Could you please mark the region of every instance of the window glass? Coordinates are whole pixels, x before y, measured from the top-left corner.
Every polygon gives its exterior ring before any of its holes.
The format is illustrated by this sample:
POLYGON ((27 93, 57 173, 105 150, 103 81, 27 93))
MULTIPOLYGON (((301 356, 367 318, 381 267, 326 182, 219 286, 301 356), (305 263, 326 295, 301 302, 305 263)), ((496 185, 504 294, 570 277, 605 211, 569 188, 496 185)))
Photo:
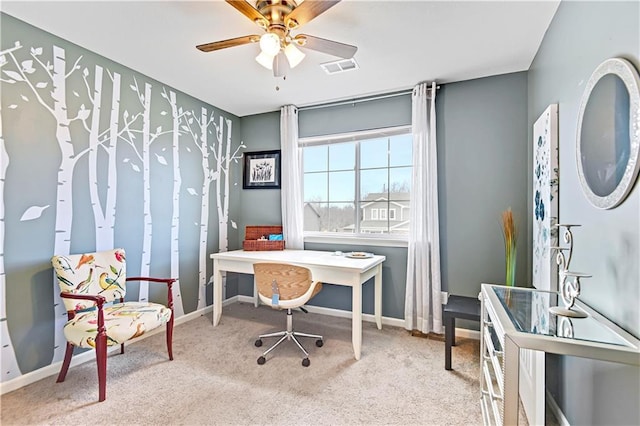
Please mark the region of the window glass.
POLYGON ((373 139, 361 141, 360 146, 361 169, 380 167, 388 167, 388 138, 384 138, 382 139, 373 139))
POLYGON ((303 165, 305 173, 310 172, 325 171, 327 170, 328 152, 328 146, 311 146, 313 147, 308 147, 303 150, 303 165))
POLYGON ((389 200, 407 199, 411 189, 412 169, 411 167, 400 167, 389 169, 389 200))
POLYGON ((304 161, 304 232, 347 234, 380 234, 381 238, 386 234, 408 234, 409 224, 403 217, 408 218, 412 171, 412 138, 409 127, 373 130, 360 133, 300 139, 304 161))
POLYGON ((329 146, 329 171, 346 170, 355 170, 355 143, 351 142, 352 143, 342 143, 334 144, 329 146))
POLYGON ((329 210, 328 213, 328 222, 326 228, 329 232, 338 232, 355 233, 355 207, 353 203, 328 203, 329 210))
POLYGON ((385 168, 383 169, 378 169, 362 170, 360 173, 360 192, 361 200, 369 200, 377 198, 380 194, 384 194, 387 192, 388 174, 389 169, 385 168))
POLYGON ((350 171, 346 172, 329 172, 329 201, 336 202, 355 201, 355 171, 350 171))
POLYGON ((304 231, 319 232, 342 233, 355 233, 355 205, 351 203, 311 203, 305 203, 304 210, 304 231))
POLYGON ((307 202, 316 201, 314 202, 323 201, 328 201, 328 173, 317 173, 305 173, 304 178, 304 201, 307 202))
POLYGON ((400 166, 412 166, 412 135, 408 134, 402 135, 393 136, 390 138, 389 159, 390 157, 389 164, 391 167, 400 166))

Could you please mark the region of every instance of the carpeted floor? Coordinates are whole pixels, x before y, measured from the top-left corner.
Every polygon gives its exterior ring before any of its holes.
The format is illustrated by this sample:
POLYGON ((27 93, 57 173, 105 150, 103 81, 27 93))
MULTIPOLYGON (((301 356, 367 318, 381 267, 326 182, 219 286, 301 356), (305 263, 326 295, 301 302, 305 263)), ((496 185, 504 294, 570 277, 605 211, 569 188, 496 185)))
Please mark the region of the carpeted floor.
POLYGON ((257 309, 245 303, 237 303, 225 307, 220 326, 212 327, 210 314, 177 326, 174 331, 174 361, 168 362, 163 332, 127 346, 124 356, 117 352, 109 356, 107 371, 107 401, 97 403, 97 375, 94 361, 71 368, 64 383, 55 383, 56 375, 1 396, 1 425, 81 424, 138 425, 154 424, 191 425, 476 425, 483 423, 479 402, 478 365, 479 341, 459 337, 453 350, 452 371, 444 371, 444 345, 443 341, 411 336, 406 330, 387 326, 378 331, 373 323, 363 323, 363 344, 361 361, 354 360, 351 339, 351 320, 314 314, 293 313, 295 330, 324 335, 325 345, 318 349, 311 339, 304 344, 310 353, 311 365, 307 368, 301 366, 301 353, 292 342, 285 342, 268 356, 266 364, 261 366, 255 362, 264 348, 256 348, 253 343, 258 334, 282 330, 285 325, 285 313, 263 306, 257 309))

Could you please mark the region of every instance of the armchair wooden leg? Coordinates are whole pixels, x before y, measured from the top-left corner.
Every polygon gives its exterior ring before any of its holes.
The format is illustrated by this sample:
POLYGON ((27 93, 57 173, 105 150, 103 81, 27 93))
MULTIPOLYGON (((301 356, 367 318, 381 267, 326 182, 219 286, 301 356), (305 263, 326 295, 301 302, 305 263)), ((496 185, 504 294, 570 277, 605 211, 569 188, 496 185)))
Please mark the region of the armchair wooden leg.
POLYGON ((64 381, 68 370, 73 353, 74 346, 71 343, 67 342, 64 360, 56 382, 60 383, 64 381))
POLYGON ((172 347, 172 339, 173 329, 174 319, 173 315, 172 315, 166 326, 166 336, 167 348, 170 360, 173 360, 172 347))
POLYGON ((124 354, 125 350, 125 345, 123 342, 121 345, 121 354, 124 354))
POLYGON ((98 373, 99 395, 99 402, 105 401, 106 397, 106 372, 107 352, 106 335, 102 335, 98 334, 96 341, 96 356, 98 373))

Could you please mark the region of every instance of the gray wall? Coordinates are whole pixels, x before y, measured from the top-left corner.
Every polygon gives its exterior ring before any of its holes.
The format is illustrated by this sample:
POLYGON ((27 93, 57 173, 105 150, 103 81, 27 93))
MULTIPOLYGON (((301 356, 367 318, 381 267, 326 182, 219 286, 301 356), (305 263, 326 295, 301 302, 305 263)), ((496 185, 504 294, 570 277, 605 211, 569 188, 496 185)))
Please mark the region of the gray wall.
MULTIPOLYGON (((576 134, 579 105, 585 85, 594 69, 605 59, 618 56, 625 57, 640 69, 640 2, 562 2, 554 18, 528 74, 529 128, 550 103, 559 103, 559 160, 560 183, 559 192, 560 222, 582 224, 574 233, 575 248, 571 268, 593 274, 593 278, 584 281, 582 288, 582 299, 634 335, 640 337, 640 321, 637 313, 640 302, 640 248, 640 191, 637 184, 625 202, 613 210, 598 210, 590 205, 582 192, 577 174, 575 155, 576 134)), ((550 390, 571 424, 640 424, 640 410, 637 405, 640 392, 640 369, 611 363, 598 362, 572 357, 547 356, 547 377, 550 390)), ((530 140, 529 156, 532 151, 530 140)))
POLYGON ((443 281, 451 293, 477 297, 481 283, 505 283, 504 247, 500 213, 511 206, 519 230, 516 281, 517 286, 529 286, 526 264, 526 249, 529 239, 526 229, 527 205, 527 142, 526 73, 516 73, 444 85, 437 97, 441 248, 443 281))
MULTIPOLYGON (((440 220, 443 289, 455 294, 474 296, 478 294, 481 282, 504 283, 504 251, 500 223, 501 211, 512 206, 518 224, 526 224, 527 144, 526 73, 515 73, 441 86, 436 99, 437 114, 440 220)), ((325 108, 302 110, 299 114, 299 132, 302 137, 411 124, 411 95, 401 95, 384 99, 325 108)), ((406 275, 407 248, 355 246, 313 243, 304 245, 306 249, 329 250, 363 250, 374 251, 387 257, 383 270, 383 316, 403 319, 406 275)), ((241 225, 280 223, 280 203, 279 190, 242 190, 241 225)), ((242 137, 248 151, 279 148, 279 112, 242 117, 242 137)), ((312 303, 338 309, 350 309, 351 294, 349 288, 329 286, 312 303)), ((526 254, 527 236, 523 233, 519 241, 518 282, 527 286, 526 254)), ((373 293, 371 285, 366 285, 363 292, 363 308, 365 313, 373 313, 373 293)), ((244 276, 240 281, 240 293, 249 295, 252 290, 250 279, 244 276)))

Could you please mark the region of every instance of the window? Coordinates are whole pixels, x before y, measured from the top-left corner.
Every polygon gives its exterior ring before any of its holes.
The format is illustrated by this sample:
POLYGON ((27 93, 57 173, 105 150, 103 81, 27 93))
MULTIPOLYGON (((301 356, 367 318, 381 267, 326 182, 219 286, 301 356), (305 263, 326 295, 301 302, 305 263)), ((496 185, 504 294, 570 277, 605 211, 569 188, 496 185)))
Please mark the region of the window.
POLYGON ((379 129, 363 132, 300 139, 303 155, 304 191, 304 234, 378 234, 382 236, 391 234, 408 235, 409 221, 397 221, 396 209, 408 210, 412 171, 412 138, 410 125, 395 128, 379 129))

